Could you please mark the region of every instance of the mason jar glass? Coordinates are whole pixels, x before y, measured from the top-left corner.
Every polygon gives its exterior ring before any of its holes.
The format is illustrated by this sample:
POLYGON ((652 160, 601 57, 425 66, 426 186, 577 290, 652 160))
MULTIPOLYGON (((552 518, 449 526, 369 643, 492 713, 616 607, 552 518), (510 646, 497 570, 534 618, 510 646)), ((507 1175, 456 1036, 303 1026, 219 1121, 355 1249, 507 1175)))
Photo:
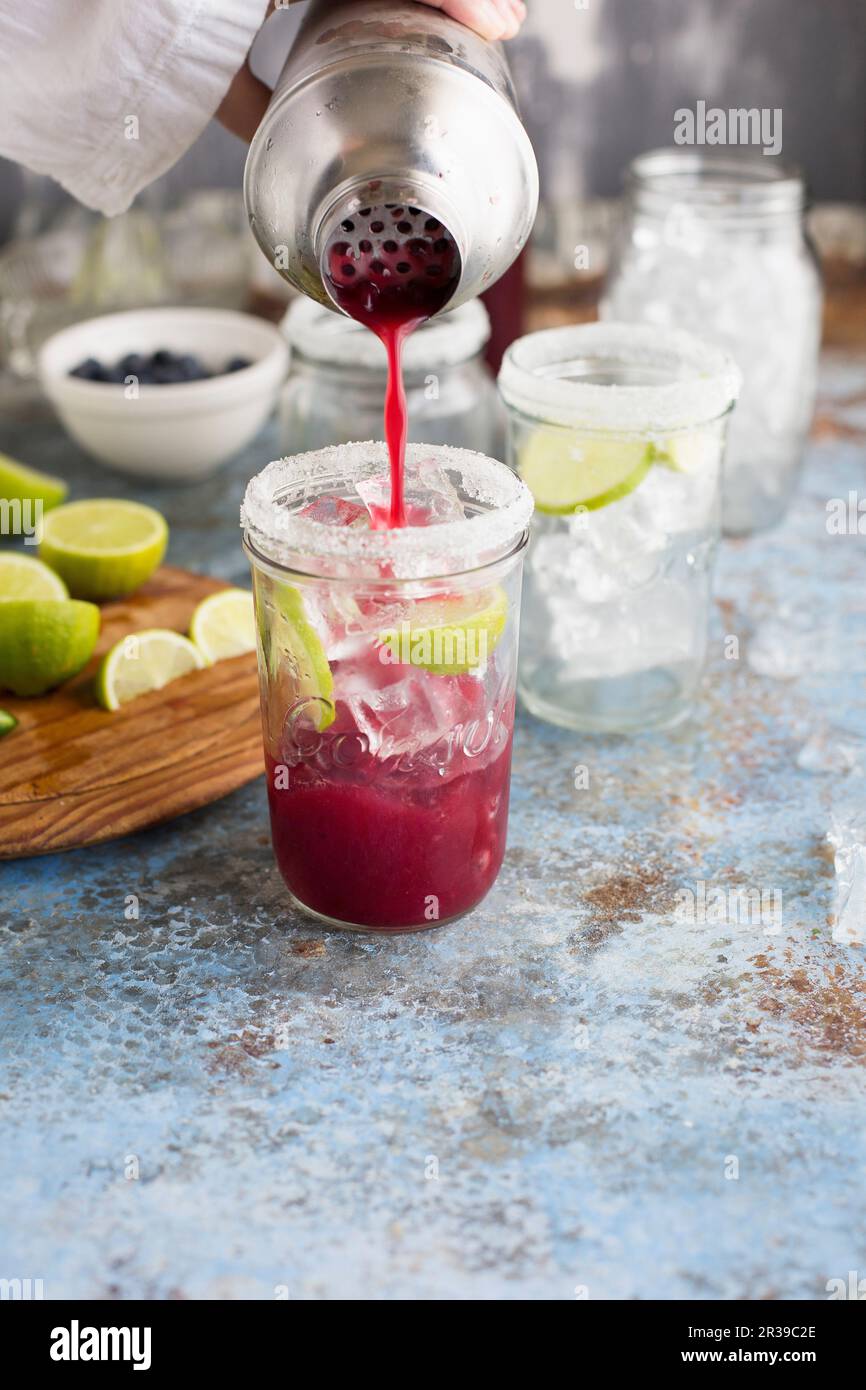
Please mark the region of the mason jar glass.
POLYGON ((822 293, 817 261, 805 228, 806 197, 800 172, 752 150, 701 151, 681 148, 654 151, 635 158, 626 175, 626 216, 601 305, 601 318, 688 329, 728 351, 743 371, 743 390, 731 428, 723 492, 723 527, 728 534, 742 535, 773 525, 783 516, 796 484, 813 411, 821 327, 822 293))
POLYGON ((403 932, 438 926, 470 911, 489 891, 503 862, 507 826, 522 565, 532 507, 531 495, 503 464, 463 451, 409 445, 405 489, 417 525, 391 530, 371 530, 368 511, 388 482, 386 446, 373 443, 339 447, 275 462, 249 484, 241 516, 254 584, 264 741, 273 844, 278 865, 295 904, 329 925, 364 931, 403 932))
MULTIPOLYGON (((295 301, 282 323, 291 348, 291 370, 280 400, 281 443, 288 452, 296 453, 380 435, 387 378, 387 356, 382 342, 359 323, 305 298, 295 301)), ((413 441, 467 448, 495 457, 502 456, 504 430, 494 379, 482 356, 490 334, 490 322, 484 306, 477 300, 427 322, 406 339, 402 352, 409 417, 409 438, 413 441)))
POLYGON ((553 723, 577 730, 626 733, 675 723, 687 715, 702 673, 706 653, 712 569, 719 527, 721 470, 728 417, 737 394, 740 375, 730 357, 687 334, 632 325, 592 324, 540 332, 521 339, 505 355, 499 386, 509 411, 509 462, 534 493, 536 508, 525 574, 519 691, 530 712, 553 723))

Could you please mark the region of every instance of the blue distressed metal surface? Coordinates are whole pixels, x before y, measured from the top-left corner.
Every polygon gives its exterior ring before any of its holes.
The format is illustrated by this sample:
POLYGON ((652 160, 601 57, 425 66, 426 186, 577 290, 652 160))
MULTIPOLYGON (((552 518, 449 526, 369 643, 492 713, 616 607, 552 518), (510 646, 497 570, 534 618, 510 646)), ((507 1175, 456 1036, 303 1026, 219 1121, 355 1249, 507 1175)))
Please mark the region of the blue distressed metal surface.
MULTIPOLYGON (((866 737, 866 537, 827 535, 825 501, 866 489, 863 407, 866 365, 842 359, 824 368, 829 414, 789 520, 773 534, 723 546, 709 675, 694 724, 638 740, 584 739, 523 719, 517 736, 509 855, 498 884, 480 911, 441 932, 393 940, 324 934, 289 911, 271 856, 262 784, 173 824, 100 849, 0 867, 2 942, 2 1277, 44 1278, 46 1296, 267 1298, 414 1297, 616 1297, 824 1298, 827 1279, 866 1272, 865 980, 862 950, 832 944, 833 867, 824 839, 838 773, 802 770, 797 753, 829 725, 866 737), (782 928, 678 919, 676 894, 704 882, 711 889, 754 888, 783 893, 782 928), (788 676, 757 673, 778 660, 779 622, 788 676), (140 921, 124 920, 125 895, 140 897, 140 921), (739 659, 725 659, 724 636, 739 637, 739 659), (587 767, 589 788, 574 789, 576 765, 587 767)), ((235 518, 244 480, 274 449, 269 435, 213 482, 174 490, 144 490, 82 461, 56 429, 5 427, 0 445, 73 477, 79 495, 143 495, 165 509, 172 526, 171 560, 239 581, 245 576, 235 518)))

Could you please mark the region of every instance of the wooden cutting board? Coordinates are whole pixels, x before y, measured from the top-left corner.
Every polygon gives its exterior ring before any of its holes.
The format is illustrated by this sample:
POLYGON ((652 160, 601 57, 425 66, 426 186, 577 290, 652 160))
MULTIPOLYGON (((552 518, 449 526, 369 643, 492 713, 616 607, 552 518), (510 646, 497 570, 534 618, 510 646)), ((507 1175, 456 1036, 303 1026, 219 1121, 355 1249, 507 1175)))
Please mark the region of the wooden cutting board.
POLYGON ((167 627, 186 633, 195 606, 206 596, 226 586, 220 582, 166 565, 132 597, 103 605, 100 637, 95 656, 83 672, 53 693, 30 700, 1 695, 0 704, 17 717, 20 726, 0 742, 0 859, 33 856, 107 841, 202 807, 256 778, 264 769, 255 654, 236 657, 192 673, 111 713, 98 708, 93 695, 93 677, 101 657, 123 635, 150 627, 167 627))

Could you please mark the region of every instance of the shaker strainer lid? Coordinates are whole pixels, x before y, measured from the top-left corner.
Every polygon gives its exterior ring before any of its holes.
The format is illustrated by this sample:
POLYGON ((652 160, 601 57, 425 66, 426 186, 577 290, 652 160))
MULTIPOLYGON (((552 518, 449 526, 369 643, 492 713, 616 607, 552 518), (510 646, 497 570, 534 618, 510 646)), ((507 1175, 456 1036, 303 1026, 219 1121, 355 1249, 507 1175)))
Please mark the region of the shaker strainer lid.
MULTIPOLYGON (((362 324, 303 296, 293 303, 282 320, 281 328, 291 347, 306 359, 331 366, 345 366, 385 372, 387 368, 386 350, 380 340, 362 324)), ((459 364, 470 359, 483 349, 490 336, 490 320, 484 305, 477 299, 440 315, 424 324, 403 343, 403 367, 409 373, 430 371, 459 364)))

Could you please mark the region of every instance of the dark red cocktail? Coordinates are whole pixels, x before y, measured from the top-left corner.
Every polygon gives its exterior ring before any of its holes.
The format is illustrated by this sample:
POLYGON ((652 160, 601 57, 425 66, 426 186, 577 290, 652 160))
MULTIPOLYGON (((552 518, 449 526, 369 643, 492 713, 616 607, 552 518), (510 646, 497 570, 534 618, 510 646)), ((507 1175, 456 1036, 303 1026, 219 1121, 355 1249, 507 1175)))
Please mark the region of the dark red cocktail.
POLYGON ((453 749, 423 750, 412 766, 399 767, 399 758, 376 758, 361 749, 350 711, 338 701, 334 732, 312 745, 309 730, 301 741, 315 754, 291 748, 284 778, 278 777, 276 762, 269 760, 268 783, 274 851, 282 876, 298 901, 329 920, 385 930, 404 930, 447 921, 470 910, 487 894, 501 867, 506 842, 514 701, 496 713, 496 728, 476 724, 465 732, 468 740, 488 738, 488 749, 471 759, 459 744, 464 731, 456 731, 453 749), (346 731, 359 758, 355 766, 340 766, 341 739, 344 757, 346 731))
POLYGON ((506 466, 464 451, 414 445, 406 450, 406 506, 410 526, 376 529, 377 498, 388 475, 388 454, 383 444, 349 445, 280 461, 251 482, 244 505, 247 549, 253 563, 268 786, 274 848, 281 873, 298 904, 336 925, 379 931, 417 930, 450 920, 476 906, 492 886, 502 863, 507 827, 522 553, 532 504, 526 488, 506 466))

